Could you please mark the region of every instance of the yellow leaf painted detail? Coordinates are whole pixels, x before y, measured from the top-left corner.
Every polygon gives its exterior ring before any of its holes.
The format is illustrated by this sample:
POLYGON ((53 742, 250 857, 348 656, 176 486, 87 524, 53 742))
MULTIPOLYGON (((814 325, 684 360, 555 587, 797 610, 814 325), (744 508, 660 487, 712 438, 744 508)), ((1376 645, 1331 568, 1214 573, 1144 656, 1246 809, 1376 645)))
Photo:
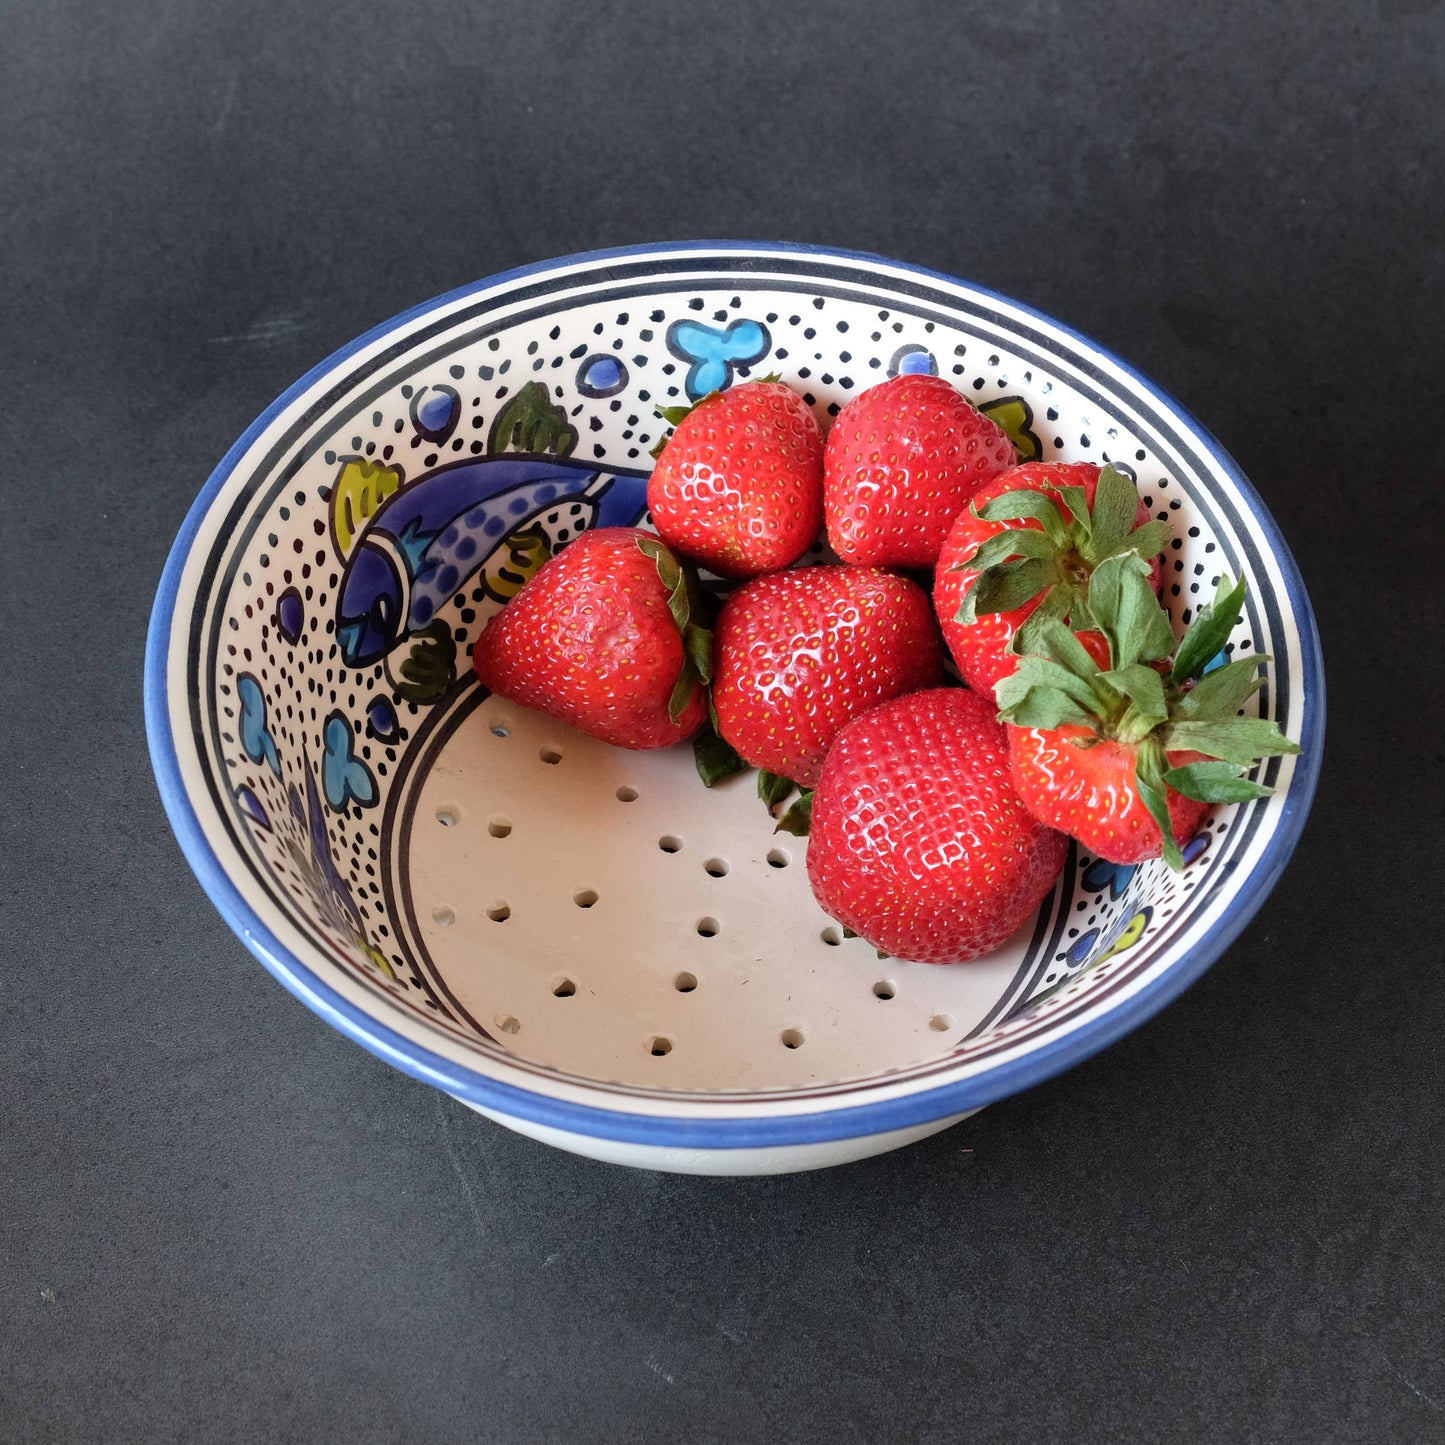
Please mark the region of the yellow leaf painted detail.
POLYGON ((1027 402, 1020 396, 1005 396, 983 404, 978 408, 1004 429, 1011 439, 1021 462, 1036 461, 1042 459, 1042 446, 1038 437, 1032 430, 1033 414, 1027 402))
POLYGON ((482 584, 490 595, 503 602, 510 600, 541 568, 552 557, 549 541, 540 529, 530 528, 512 534, 489 556, 481 577, 482 584))
POLYGON ((1101 962, 1134 946, 1140 941, 1146 929, 1150 915, 1148 911, 1141 911, 1133 916, 1112 945, 1100 955, 1097 961, 1101 962))
POLYGON ((378 464, 363 458, 350 458, 345 461, 333 487, 331 499, 331 521, 332 533, 342 558, 348 556, 359 532, 385 501, 401 487, 404 478, 402 468, 378 464))

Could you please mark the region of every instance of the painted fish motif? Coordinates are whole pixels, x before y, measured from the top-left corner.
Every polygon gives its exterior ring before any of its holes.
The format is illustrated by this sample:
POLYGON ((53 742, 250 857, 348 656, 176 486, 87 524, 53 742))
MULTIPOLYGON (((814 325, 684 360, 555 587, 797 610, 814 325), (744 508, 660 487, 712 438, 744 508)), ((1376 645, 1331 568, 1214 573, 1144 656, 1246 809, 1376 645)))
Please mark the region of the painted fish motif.
POLYGON ((632 525, 646 512, 646 472, 599 468, 565 460, 505 456, 452 464, 390 491, 354 533, 334 520, 333 532, 346 559, 338 601, 337 638, 344 663, 354 667, 371 665, 432 620, 439 609, 480 570, 503 541, 530 526, 553 534, 552 545, 564 544, 585 527, 632 525), (559 530, 547 527, 550 512, 569 502, 567 524, 559 530))

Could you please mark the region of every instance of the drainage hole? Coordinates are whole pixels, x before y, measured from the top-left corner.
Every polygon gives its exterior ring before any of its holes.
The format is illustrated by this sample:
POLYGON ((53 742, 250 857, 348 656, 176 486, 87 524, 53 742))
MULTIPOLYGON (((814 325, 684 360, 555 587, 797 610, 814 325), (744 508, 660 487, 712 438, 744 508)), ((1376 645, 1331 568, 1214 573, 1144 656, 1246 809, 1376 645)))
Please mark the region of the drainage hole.
POLYGON ((635 801, 639 795, 636 789, 625 785, 618 788, 615 795, 618 800, 624 802, 628 802, 635 801))
POLYGON ((881 980, 873 985, 872 993, 881 1000, 890 1000, 895 997, 896 991, 894 983, 888 980, 881 980))
POLYGON ((521 1026, 519 1020, 513 1016, 497 1016, 496 1026, 504 1034, 515 1034, 519 1032, 521 1026))
POLYGON ((504 838, 510 835, 513 826, 508 818, 497 816, 489 820, 488 829, 490 836, 497 838, 504 838))
POLYGON ((573 996, 576 992, 576 984, 568 978, 562 978, 554 987, 552 991, 555 997, 564 998, 573 996))
POLYGON ((649 1051, 653 1057, 663 1057, 671 1052, 672 1044, 670 1040, 664 1037, 653 1037, 649 1043, 649 1051))
POLYGON ((950 1016, 943 1014, 933 1016, 930 1020, 930 1028, 939 1032, 947 1031, 954 1026, 954 1021, 950 1016))
POLYGON ((819 936, 824 943, 830 946, 839 946, 843 941, 841 930, 837 927, 830 925, 822 930, 819 936))
POLYGON ((681 972, 674 978, 674 986, 677 991, 687 993, 695 990, 698 985, 697 977, 688 972, 681 972))
POLYGON ((775 848, 770 850, 766 856, 766 860, 771 867, 780 869, 788 866, 791 861, 791 855, 781 848, 775 848))
POLYGON ((510 728, 509 721, 505 719, 496 719, 491 725, 490 729, 493 735, 500 738, 504 738, 510 735, 510 728))
POLYGON ((658 842, 659 849, 667 853, 677 853, 683 846, 683 840, 675 835, 663 835, 658 842))
POLYGON ((499 900, 487 908, 487 915, 490 920, 497 922, 505 922, 511 915, 510 905, 504 900, 499 900))
POLYGON ((599 897, 598 893, 592 889, 581 889, 574 893, 573 898, 574 903, 580 908, 587 909, 595 905, 599 897))
POLYGON ((432 919, 439 927, 450 927, 456 922, 456 915, 450 907, 440 906, 432 910, 432 919))
POLYGON ((557 765, 562 759, 562 753, 553 746, 548 745, 541 748, 539 754, 541 761, 550 765, 557 765))
POLYGON ((787 1049, 798 1049, 804 1043, 804 1036, 801 1031, 795 1028, 784 1029, 780 1036, 781 1041, 787 1049))
POLYGON ((459 820, 459 815, 455 806, 448 804, 438 808, 435 816, 438 823, 445 827, 455 826, 459 820))
POLYGON ((715 879, 727 876, 730 866, 726 860, 719 858, 709 858, 703 865, 706 872, 715 879))
POLYGON ((716 918, 704 917, 697 922, 696 930, 699 935, 705 937, 712 937, 718 934, 720 926, 716 918))

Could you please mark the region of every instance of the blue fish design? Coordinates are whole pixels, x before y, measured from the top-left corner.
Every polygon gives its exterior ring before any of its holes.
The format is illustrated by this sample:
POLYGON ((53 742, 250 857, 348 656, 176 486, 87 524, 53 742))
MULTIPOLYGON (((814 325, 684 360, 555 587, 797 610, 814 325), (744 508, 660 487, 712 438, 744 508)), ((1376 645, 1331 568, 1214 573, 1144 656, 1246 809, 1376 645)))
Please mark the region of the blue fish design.
POLYGON ((438 469, 390 494, 357 535, 343 574, 338 605, 337 638, 344 663, 355 668, 375 663, 415 631, 427 626, 439 609, 480 570, 499 543, 563 500, 588 503, 594 515, 585 525, 606 526, 632 525, 645 514, 647 473, 562 460, 507 456, 458 463, 438 469))

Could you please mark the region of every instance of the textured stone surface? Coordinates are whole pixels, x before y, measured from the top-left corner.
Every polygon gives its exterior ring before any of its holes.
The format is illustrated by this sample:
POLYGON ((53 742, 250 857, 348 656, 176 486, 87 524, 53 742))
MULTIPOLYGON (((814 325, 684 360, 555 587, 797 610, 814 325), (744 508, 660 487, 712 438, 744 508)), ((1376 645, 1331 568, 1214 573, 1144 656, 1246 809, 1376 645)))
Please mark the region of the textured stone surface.
POLYGON ((0 1435, 13 1440, 598 1441, 1425 1440, 1445 1437, 1439 1105, 1445 998, 1434 891, 1442 845, 1438 675, 1416 692, 1420 712, 1379 716, 1440 625, 1439 506, 1402 520, 1440 476, 1442 10, 1425 2, 1145 5, 564 5, 75 3, 9 8, 0 72, 0 616, 0 858, 5 1000, 0 1011, 0 1435), (270 981, 210 907, 173 843, 149 774, 139 681, 148 607, 169 544, 210 467, 274 394, 337 346, 399 309, 495 270, 590 246, 705 236, 795 239, 872 250, 955 272, 1031 302, 1100 338, 1185 400, 1252 476, 1294 547, 1319 611, 1331 694, 1330 755, 1310 828, 1275 894, 1225 959, 1164 1015, 1079 1069, 903 1153, 814 1176, 736 1182, 650 1176, 569 1158, 494 1127, 351 1045, 270 981))

